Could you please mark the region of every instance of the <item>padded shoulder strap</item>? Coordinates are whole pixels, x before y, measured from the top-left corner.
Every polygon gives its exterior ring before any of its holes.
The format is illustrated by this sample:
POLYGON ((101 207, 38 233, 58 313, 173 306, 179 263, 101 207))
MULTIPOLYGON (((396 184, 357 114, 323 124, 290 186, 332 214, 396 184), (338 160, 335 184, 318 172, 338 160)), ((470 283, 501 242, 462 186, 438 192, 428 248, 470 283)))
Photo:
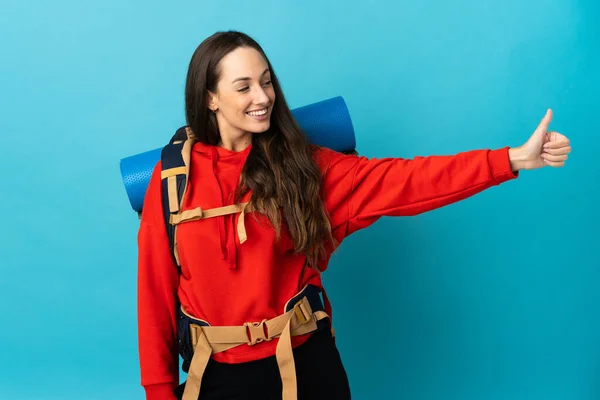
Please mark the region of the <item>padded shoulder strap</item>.
POLYGON ((163 149, 161 153, 161 162, 162 166, 161 177, 162 183, 161 188, 164 219, 170 246, 173 257, 177 265, 179 265, 175 236, 176 231, 176 227, 170 223, 171 215, 180 213, 187 186, 187 180, 189 173, 190 154, 193 143, 191 132, 188 127, 185 126, 178 129, 170 141, 163 149))

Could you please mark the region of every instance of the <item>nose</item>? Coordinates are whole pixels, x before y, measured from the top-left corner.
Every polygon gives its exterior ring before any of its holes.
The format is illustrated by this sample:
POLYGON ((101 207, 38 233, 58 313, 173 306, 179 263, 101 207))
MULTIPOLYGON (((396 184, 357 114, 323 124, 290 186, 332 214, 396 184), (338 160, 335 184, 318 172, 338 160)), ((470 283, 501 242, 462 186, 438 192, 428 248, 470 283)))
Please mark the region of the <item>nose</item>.
POLYGON ((266 105, 270 102, 270 98, 269 97, 263 88, 259 86, 257 90, 255 91, 255 95, 254 102, 259 105, 266 105))

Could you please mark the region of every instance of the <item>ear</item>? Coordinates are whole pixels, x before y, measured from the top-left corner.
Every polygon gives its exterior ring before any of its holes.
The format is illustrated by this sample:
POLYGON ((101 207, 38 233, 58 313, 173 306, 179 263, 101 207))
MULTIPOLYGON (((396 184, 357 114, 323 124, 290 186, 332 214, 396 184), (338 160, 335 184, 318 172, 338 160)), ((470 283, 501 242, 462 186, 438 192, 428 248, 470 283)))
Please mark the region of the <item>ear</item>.
POLYGON ((217 95, 209 91, 208 90, 207 96, 206 103, 210 111, 216 112, 217 111, 219 107, 217 95))

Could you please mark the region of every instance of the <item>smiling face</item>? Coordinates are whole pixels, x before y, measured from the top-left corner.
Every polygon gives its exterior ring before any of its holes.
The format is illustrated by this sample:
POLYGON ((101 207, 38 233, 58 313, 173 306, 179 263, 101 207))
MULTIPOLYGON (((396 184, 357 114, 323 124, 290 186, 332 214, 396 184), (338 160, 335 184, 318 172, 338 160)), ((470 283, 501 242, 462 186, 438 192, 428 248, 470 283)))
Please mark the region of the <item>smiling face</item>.
POLYGON ((258 50, 248 47, 238 47, 223 58, 219 65, 219 77, 215 93, 209 91, 208 105, 211 110, 216 110, 216 116, 222 143, 251 142, 249 137, 254 133, 266 132, 270 126, 270 119, 275 99, 275 94, 267 62, 258 50))

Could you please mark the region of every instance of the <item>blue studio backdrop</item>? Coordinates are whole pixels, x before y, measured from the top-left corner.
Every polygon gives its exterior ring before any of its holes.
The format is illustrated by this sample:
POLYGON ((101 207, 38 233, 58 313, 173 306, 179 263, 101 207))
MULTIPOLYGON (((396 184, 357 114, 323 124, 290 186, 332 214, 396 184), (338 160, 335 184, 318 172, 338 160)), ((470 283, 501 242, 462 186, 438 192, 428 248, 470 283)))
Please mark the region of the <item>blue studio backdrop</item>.
POLYGON ((477 1, 473 0, 385 1, 292 1, 241 2, 90 0, 29 1, 3 0, 0 7, 0 146, 2 226, 0 237, 0 399, 144 399, 139 380, 136 323, 136 235, 139 222, 128 201, 119 172, 119 159, 162 146, 184 122, 183 89, 188 62, 198 43, 217 30, 236 29, 249 33, 263 45, 278 74, 292 108, 342 95, 354 123, 358 152, 369 157, 408 157, 520 145, 527 139, 549 107, 555 112, 551 128, 569 135, 574 149, 565 168, 522 171, 520 178, 453 205, 414 217, 386 218, 347 239, 332 260, 324 280, 333 303, 339 348, 348 372, 354 399, 526 399, 565 400, 600 398, 600 287, 598 135, 600 48, 600 3, 594 0, 477 1))

